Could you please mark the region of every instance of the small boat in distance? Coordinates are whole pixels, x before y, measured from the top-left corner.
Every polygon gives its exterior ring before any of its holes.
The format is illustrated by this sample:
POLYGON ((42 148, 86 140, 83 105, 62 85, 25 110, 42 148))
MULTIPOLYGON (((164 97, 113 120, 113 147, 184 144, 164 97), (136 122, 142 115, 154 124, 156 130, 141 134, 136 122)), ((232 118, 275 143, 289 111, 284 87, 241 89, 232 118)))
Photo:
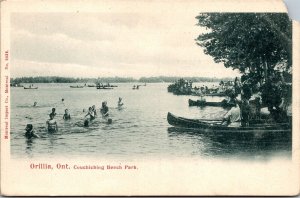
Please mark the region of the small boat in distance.
POLYGON ((101 90, 102 88, 103 87, 104 87, 108 89, 110 88, 119 87, 116 85, 112 85, 109 83, 104 84, 102 83, 96 83, 96 86, 94 87, 97 87, 97 90, 99 86, 101 90))
POLYGON ((98 89, 104 89, 108 90, 113 89, 113 87, 99 86, 95 87, 98 89))
POLYGON ((10 87, 25 87, 23 85, 19 84, 12 84, 11 82, 10 87))
POLYGON ((85 86, 81 86, 78 85, 74 86, 70 86, 70 88, 83 88, 85 86))
POLYGON ((250 126, 244 127, 231 127, 225 126, 221 124, 221 120, 195 119, 191 119, 180 117, 178 117, 169 112, 168 111, 167 119, 168 123, 173 126, 181 128, 187 128, 197 130, 204 132, 229 132, 227 133, 234 132, 291 132, 291 125, 288 123, 267 123, 263 121, 265 120, 254 121, 250 123, 250 126))
POLYGON ((190 95, 197 96, 214 96, 223 97, 227 96, 225 92, 222 92, 218 93, 205 93, 204 94, 202 93, 197 94, 199 93, 193 93, 190 95))
POLYGON ((31 87, 24 87, 24 89, 38 89, 38 87, 33 87, 29 86, 31 87))
POLYGON ((135 85, 131 88, 134 90, 138 90, 141 85, 135 85))

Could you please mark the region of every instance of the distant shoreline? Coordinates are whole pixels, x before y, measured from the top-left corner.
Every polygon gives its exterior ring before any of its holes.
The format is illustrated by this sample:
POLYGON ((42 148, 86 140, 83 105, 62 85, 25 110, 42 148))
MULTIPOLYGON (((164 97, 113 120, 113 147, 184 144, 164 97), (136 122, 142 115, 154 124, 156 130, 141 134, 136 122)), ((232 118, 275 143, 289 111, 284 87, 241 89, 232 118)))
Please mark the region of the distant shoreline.
POLYGON ((172 77, 168 76, 146 77, 142 77, 138 79, 135 79, 131 77, 116 77, 82 78, 62 77, 54 76, 39 76, 35 77, 25 77, 11 78, 11 84, 16 85, 14 84, 31 83, 87 83, 85 84, 92 83, 161 83, 165 82, 166 83, 170 83, 174 82, 179 79, 182 78, 186 80, 190 80, 193 82, 216 82, 234 80, 235 77, 230 78, 228 77, 224 78, 206 77, 172 77))

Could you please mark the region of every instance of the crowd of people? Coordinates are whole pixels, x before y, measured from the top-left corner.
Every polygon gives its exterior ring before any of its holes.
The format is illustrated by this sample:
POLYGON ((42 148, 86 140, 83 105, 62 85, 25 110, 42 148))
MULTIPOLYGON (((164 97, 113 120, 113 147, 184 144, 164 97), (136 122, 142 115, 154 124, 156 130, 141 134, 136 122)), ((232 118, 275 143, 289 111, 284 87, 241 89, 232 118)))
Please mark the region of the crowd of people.
POLYGON ((261 84, 258 82, 254 83, 250 81, 254 79, 244 75, 241 78, 241 83, 236 77, 234 84, 234 88, 231 93, 230 98, 231 102, 234 102, 235 106, 230 109, 224 117, 223 124, 230 127, 237 126, 249 126, 250 121, 263 120, 267 122, 273 122, 280 123, 285 122, 291 124, 292 118, 291 107, 292 103, 291 100, 291 84, 285 82, 282 74, 278 74, 270 74, 269 78, 267 79, 261 84), (237 97, 240 93, 240 98, 237 97))
MULTIPOLYGON (((46 122, 46 128, 47 132, 52 133, 54 133, 58 131, 58 126, 57 122, 55 118, 57 114, 56 113, 56 108, 52 108, 50 115, 49 113, 49 118, 46 122)), ((97 106, 93 105, 92 106, 88 108, 87 114, 84 117, 83 125, 84 127, 88 127, 93 120, 97 117, 97 112, 96 107, 97 106)), ((113 119, 109 118, 109 108, 106 101, 103 101, 100 110, 101 117, 106 120, 108 124, 112 124, 112 120, 113 119)), ((39 135, 34 131, 33 126, 32 124, 27 124, 27 125, 25 129, 25 137, 28 139, 35 138, 39 138, 39 135)), ((63 115, 63 120, 70 120, 71 116, 69 112, 69 109, 65 109, 65 111, 63 115)), ((122 109, 124 104, 121 97, 119 97, 117 105, 118 110, 122 109)), ((33 107, 37 107, 37 102, 34 102, 33 107)), ((85 108, 84 110, 83 108, 83 112, 86 112, 85 108)), ((64 101, 64 99, 62 99, 62 104, 64 101)))

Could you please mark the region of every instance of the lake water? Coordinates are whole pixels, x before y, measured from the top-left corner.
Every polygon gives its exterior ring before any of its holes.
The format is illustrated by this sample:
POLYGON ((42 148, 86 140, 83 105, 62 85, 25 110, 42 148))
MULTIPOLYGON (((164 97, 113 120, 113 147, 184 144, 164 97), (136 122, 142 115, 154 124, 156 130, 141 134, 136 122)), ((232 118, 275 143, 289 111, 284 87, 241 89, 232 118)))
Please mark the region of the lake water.
MULTIPOLYGON (((21 88, 11 88, 11 152, 13 158, 21 158, 42 157, 53 158, 57 156, 76 157, 84 156, 106 158, 122 158, 161 157, 167 158, 178 157, 212 158, 256 160, 267 160, 276 157, 291 159, 291 134, 279 133, 258 134, 254 132, 248 133, 206 133, 174 130, 167 122, 167 113, 171 112, 177 115, 190 118, 213 118, 220 119, 227 111, 218 107, 209 107, 201 108, 188 106, 188 99, 199 99, 195 96, 177 96, 167 92, 168 83, 155 83, 141 86, 139 90, 132 90, 132 83, 124 83, 111 90, 99 90, 87 87, 75 89, 68 87, 72 84, 34 84, 40 88, 33 90, 25 90, 21 88), (99 115, 88 128, 83 127, 85 113, 82 109, 88 109, 89 106, 96 105, 98 113, 102 101, 107 101, 109 108, 112 124, 108 124, 99 115), (55 118, 59 129, 58 133, 50 134, 46 133, 46 122, 53 106, 57 113, 55 118), (41 138, 30 140, 24 138, 25 128, 28 123, 33 124, 35 132, 41 136, 41 138), (72 119, 67 122, 62 119, 64 111, 68 107, 72 119), (123 97, 124 109, 118 111, 117 106, 118 97, 123 97), (34 101, 38 102, 38 106, 32 108, 34 101), (60 102, 64 97, 64 103, 60 102)), ((206 101, 222 101, 222 97, 207 97, 206 101)))

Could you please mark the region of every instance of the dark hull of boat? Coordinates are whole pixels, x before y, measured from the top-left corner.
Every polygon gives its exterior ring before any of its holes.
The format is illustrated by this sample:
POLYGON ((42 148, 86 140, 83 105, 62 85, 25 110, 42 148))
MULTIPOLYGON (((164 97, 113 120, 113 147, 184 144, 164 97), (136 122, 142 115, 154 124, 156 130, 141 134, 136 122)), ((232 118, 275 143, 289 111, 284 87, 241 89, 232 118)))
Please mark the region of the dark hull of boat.
POLYGON ((83 86, 70 86, 70 88, 83 88, 83 86))
POLYGON ((208 93, 204 94, 200 93, 199 94, 193 93, 190 95, 199 96, 210 96, 223 97, 228 96, 224 93, 208 93))
POLYGON ((28 88, 30 87, 24 87, 24 89, 38 89, 38 87, 34 87, 28 88))
POLYGON ((168 113, 167 118, 169 124, 176 127, 184 128, 188 128, 195 129, 207 132, 212 132, 210 131, 217 132, 266 132, 287 131, 291 131, 291 126, 287 123, 273 123, 275 124, 258 123, 252 124, 248 127, 229 127, 219 124, 198 119, 190 119, 179 117, 176 116, 170 113, 168 113))
POLYGON ((202 107, 209 106, 218 107, 229 108, 234 106, 233 104, 229 104, 226 102, 211 102, 201 101, 199 100, 195 101, 190 99, 188 100, 189 106, 198 106, 202 107))
POLYGON ((93 85, 91 86, 96 87, 101 87, 102 89, 102 87, 106 88, 110 88, 119 87, 116 85, 108 85, 110 86, 106 85, 100 85, 102 86, 97 85, 99 86, 93 85))
POLYGON ((97 89, 106 89, 109 90, 114 88, 111 87, 97 87, 97 89))

